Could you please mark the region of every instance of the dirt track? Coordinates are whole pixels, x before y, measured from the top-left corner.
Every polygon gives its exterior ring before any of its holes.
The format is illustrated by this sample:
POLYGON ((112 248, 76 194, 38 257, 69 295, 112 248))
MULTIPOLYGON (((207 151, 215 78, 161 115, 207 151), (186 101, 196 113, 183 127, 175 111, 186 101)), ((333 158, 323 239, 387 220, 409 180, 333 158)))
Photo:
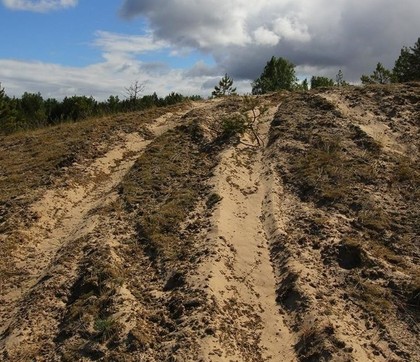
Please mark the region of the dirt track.
MULTIPOLYGON (((266 228, 266 219, 270 217, 266 201, 273 191, 269 173, 263 160, 264 155, 262 147, 250 147, 243 144, 222 153, 221 160, 213 178, 210 182, 215 185, 213 190, 222 198, 211 219, 212 231, 205 237, 213 243, 216 251, 215 256, 200 267, 200 273, 206 287, 208 298, 213 300, 217 307, 217 312, 212 316, 216 330, 220 331, 216 336, 208 338, 204 344, 205 361, 278 361, 280 355, 283 361, 296 361, 293 349, 294 338, 287 328, 276 304, 276 283, 274 271, 270 260, 269 241, 266 228)), ((269 124, 276 110, 274 106, 266 115, 259 130, 262 141, 266 144, 269 124)))
POLYGON ((6 361, 241 361, 416 361, 420 356, 418 345, 418 224, 420 173, 418 169, 420 116, 418 87, 325 90, 318 93, 286 94, 261 97, 258 104, 268 106, 258 125, 259 146, 250 133, 228 139, 221 137, 221 120, 243 111, 243 101, 239 98, 202 102, 148 121, 145 132, 119 131, 112 144, 97 146, 107 150, 91 161, 75 161, 25 210, 14 234, 21 243, 6 256, 14 268, 3 277, 0 296, 0 357, 6 361))

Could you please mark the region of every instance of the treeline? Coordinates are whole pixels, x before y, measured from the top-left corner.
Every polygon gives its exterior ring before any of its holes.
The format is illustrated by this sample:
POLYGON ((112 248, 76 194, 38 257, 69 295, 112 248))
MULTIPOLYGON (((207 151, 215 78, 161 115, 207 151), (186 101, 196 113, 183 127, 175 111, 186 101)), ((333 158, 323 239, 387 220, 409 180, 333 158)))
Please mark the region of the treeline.
POLYGON ((129 112, 147 109, 153 107, 159 107, 171 105, 190 100, 197 100, 202 97, 196 96, 187 97, 177 93, 172 92, 164 98, 158 97, 156 93, 149 95, 140 96, 136 93, 129 94, 128 99, 121 99, 117 96, 112 95, 105 101, 97 101, 93 97, 81 96, 77 96, 65 97, 62 101, 52 98, 44 99, 40 93, 30 93, 26 92, 19 98, 7 96, 0 83, 0 133, 5 134, 9 134, 21 130, 38 128, 70 121, 73 122, 85 119, 89 117, 100 116, 123 112, 129 112))
MULTIPOLYGON (((393 70, 386 69, 381 63, 377 63, 376 67, 371 75, 362 75, 361 80, 362 84, 381 84, 398 83, 412 81, 420 81, 420 37, 413 47, 403 47, 399 56, 395 63, 393 70)), ((283 89, 288 90, 308 90, 309 84, 307 78, 300 83, 298 83, 295 71, 295 65, 286 59, 280 57, 277 58, 273 56, 267 63, 260 77, 252 83, 252 94, 262 94, 283 89)), ((339 70, 335 80, 324 76, 313 76, 310 80, 310 88, 340 86, 344 86, 348 85, 344 78, 343 72, 339 70)))
MULTIPOLYGON (((259 78, 258 78, 251 83, 252 89, 252 94, 257 95, 283 90, 294 91, 305 91, 311 89, 323 87, 340 87, 350 85, 345 79, 342 70, 339 70, 334 79, 323 76, 311 76, 309 83, 307 78, 298 83, 295 70, 295 65, 287 59, 273 56, 266 64, 259 78)), ((420 37, 412 47, 403 46, 399 56, 395 62, 392 70, 386 69, 379 61, 371 75, 361 75, 361 84, 382 84, 399 83, 411 81, 420 81, 420 37)), ((226 73, 212 93, 212 97, 222 97, 228 95, 235 94, 236 90, 233 86, 233 80, 226 73)))

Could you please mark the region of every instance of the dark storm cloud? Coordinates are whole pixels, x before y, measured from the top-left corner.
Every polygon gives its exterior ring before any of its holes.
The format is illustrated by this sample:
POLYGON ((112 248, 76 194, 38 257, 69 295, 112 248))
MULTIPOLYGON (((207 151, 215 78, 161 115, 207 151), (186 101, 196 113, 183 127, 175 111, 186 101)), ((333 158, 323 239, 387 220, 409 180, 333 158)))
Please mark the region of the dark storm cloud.
POLYGON ((181 47, 190 47, 211 50, 213 43, 216 38, 221 37, 229 41, 230 37, 220 33, 228 28, 229 17, 221 16, 219 12, 224 12, 229 10, 223 2, 219 1, 186 1, 178 0, 174 1, 154 0, 143 0, 141 1, 125 1, 121 11, 122 17, 131 18, 137 16, 144 16, 149 20, 151 28, 155 36, 162 39, 168 39, 171 43, 181 47))
POLYGON ((240 79, 254 79, 258 76, 267 60, 273 55, 285 57, 301 68, 311 68, 314 72, 325 73, 335 68, 345 70, 347 80, 358 80, 362 73, 371 72, 378 61, 391 68, 403 45, 413 45, 420 35, 420 2, 416 0, 393 1, 389 0, 357 0, 353 1, 337 0, 333 2, 325 0, 281 0, 277 1, 267 0, 252 1, 236 0, 125 0, 120 13, 127 18, 142 16, 146 18, 155 37, 167 41, 174 46, 195 48, 213 55, 219 68, 240 79))

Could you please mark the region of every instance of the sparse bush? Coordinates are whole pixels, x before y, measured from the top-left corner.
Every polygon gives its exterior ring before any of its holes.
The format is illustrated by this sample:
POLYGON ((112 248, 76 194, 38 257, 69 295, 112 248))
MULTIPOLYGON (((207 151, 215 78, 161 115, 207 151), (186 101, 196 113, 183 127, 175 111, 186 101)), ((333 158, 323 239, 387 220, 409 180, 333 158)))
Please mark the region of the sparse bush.
POLYGON ((346 166, 346 160, 341 150, 341 146, 340 141, 328 138, 322 138, 313 141, 313 145, 306 153, 299 156, 294 159, 293 171, 295 172, 295 177, 300 187, 300 193, 303 198, 314 197, 321 203, 334 203, 346 197, 348 193, 349 181, 348 169, 346 166))
POLYGON ((335 338, 334 335, 334 328, 332 324, 328 323, 322 323, 318 321, 316 322, 312 322, 308 325, 303 326, 298 342, 295 345, 295 349, 301 361, 330 361, 332 356, 331 343, 335 338))
POLYGON ((408 286, 408 298, 407 302, 409 306, 410 307, 418 311, 420 310, 420 277, 417 277, 416 279, 411 282, 408 286))
POLYGON ((406 158, 400 158, 397 162, 394 168, 394 173, 393 171, 394 181, 411 183, 420 185, 420 174, 414 163, 410 159, 406 158))
POLYGON ((243 107, 241 111, 244 116, 246 120, 246 127, 249 131, 253 140, 253 141, 257 141, 258 145, 263 144, 258 134, 258 130, 261 120, 261 116, 265 114, 268 110, 267 106, 262 103, 261 100, 256 97, 249 96, 248 94, 243 97, 243 107))
POLYGON ((114 335, 117 333, 118 329, 117 327, 118 325, 114 319, 110 318, 100 319, 100 318, 95 320, 94 324, 94 328, 97 333, 97 337, 103 341, 105 341, 109 339, 114 335))
POLYGON ((358 222, 362 225, 367 228, 378 232, 382 232, 386 230, 389 226, 390 221, 389 218, 384 211, 376 207, 371 202, 367 202, 362 205, 362 209, 358 212, 358 222))
POLYGON ((344 76, 344 75, 341 69, 340 69, 337 74, 336 77, 336 81, 335 85, 339 87, 348 86, 349 84, 345 81, 344 76))
POLYGON ((231 114, 230 116, 223 118, 221 122, 222 134, 222 138, 229 139, 235 136, 240 136, 247 132, 254 143, 255 140, 259 146, 263 143, 258 134, 258 130, 262 115, 266 113, 268 109, 267 106, 262 103, 261 100, 253 96, 245 95, 239 111, 231 114))
POLYGON ((241 135, 245 132, 247 127, 246 123, 246 119, 243 115, 236 113, 228 117, 224 118, 221 123, 222 129, 222 133, 223 137, 227 139, 232 138, 232 137, 237 135, 241 135))
POLYGON ((222 198, 219 194, 215 193, 211 193, 208 198, 206 202, 206 205, 209 209, 216 205, 216 204, 222 200, 222 198))
POLYGON ((389 290, 373 282, 365 280, 360 277, 356 277, 356 281, 353 292, 353 297, 354 297, 362 302, 364 307, 371 312, 380 320, 382 317, 387 315, 392 307, 391 300, 391 294, 389 290))

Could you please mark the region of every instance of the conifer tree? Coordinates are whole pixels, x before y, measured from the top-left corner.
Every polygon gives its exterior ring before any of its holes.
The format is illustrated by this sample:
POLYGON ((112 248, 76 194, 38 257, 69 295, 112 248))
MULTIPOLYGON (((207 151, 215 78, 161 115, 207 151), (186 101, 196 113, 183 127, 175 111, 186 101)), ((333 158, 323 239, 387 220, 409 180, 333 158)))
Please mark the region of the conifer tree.
POLYGON ((391 81, 392 76, 392 72, 384 67, 380 62, 378 62, 376 68, 373 73, 373 74, 369 76, 365 75, 362 75, 361 80, 362 84, 389 84, 391 81))
POLYGON ((0 122, 6 115, 6 97, 5 93, 4 88, 1 87, 1 82, 0 84, 0 122))
POLYGON ((16 111, 10 108, 10 98, 6 94, 4 88, 3 89, 0 82, 0 133, 10 133, 16 130, 18 126, 17 127, 16 120, 16 111))
POLYGON ((226 73, 224 77, 218 82, 220 83, 213 88, 215 88, 211 95, 214 97, 220 97, 228 95, 232 95, 236 94, 236 88, 233 87, 233 79, 229 77, 227 73, 226 73))
POLYGON ((4 123, 4 122, 10 115, 10 111, 8 102, 8 98, 5 92, 4 87, 3 89, 0 82, 0 125, 4 123))
POLYGON ((392 79, 396 82, 404 82, 411 81, 420 80, 420 37, 418 39, 414 46, 409 48, 405 47, 402 48, 399 58, 396 60, 395 65, 393 69, 394 79, 392 79))
POLYGON ((334 85, 334 80, 330 78, 322 76, 312 76, 310 83, 311 85, 311 89, 313 89, 323 87, 333 87, 334 85))
POLYGON ((295 65, 285 59, 281 57, 277 58, 273 56, 267 63, 260 77, 252 83, 252 94, 262 94, 279 90, 283 89, 288 90, 292 90, 295 88, 297 79, 295 73, 295 65))
POLYGON ((336 86, 341 87, 346 86, 349 84, 345 81, 344 76, 344 75, 341 69, 340 69, 337 74, 336 77, 336 86))

